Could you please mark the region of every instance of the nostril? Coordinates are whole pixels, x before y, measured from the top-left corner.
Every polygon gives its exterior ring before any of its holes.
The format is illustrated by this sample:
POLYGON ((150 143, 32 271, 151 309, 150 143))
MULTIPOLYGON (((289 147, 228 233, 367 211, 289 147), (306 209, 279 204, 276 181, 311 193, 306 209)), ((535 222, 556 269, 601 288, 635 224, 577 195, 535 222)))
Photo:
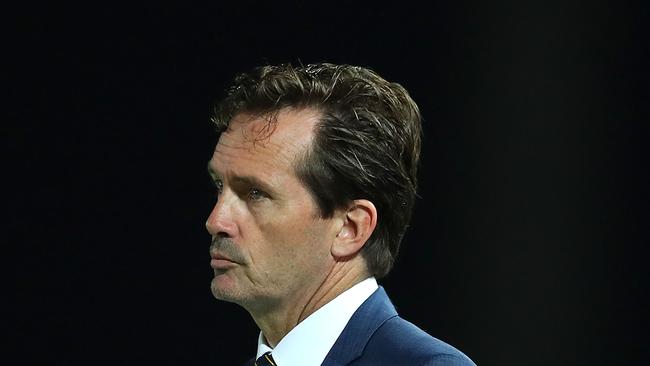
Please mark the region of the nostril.
POLYGON ((232 238, 237 236, 238 232, 237 224, 233 219, 231 210, 227 207, 223 205, 216 205, 207 220, 207 228, 210 234, 215 237, 226 238, 232 238))

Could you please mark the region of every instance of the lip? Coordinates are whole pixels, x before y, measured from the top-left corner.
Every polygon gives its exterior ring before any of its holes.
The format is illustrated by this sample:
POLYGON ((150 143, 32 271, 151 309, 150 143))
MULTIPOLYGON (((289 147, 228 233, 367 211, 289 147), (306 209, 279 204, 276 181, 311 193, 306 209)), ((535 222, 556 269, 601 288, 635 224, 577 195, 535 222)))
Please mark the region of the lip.
POLYGON ((212 259, 210 262, 210 266, 214 269, 222 270, 231 268, 237 265, 237 263, 224 259, 212 259))
POLYGON ((238 263, 225 256, 218 254, 211 254, 211 257, 210 266, 215 269, 226 269, 231 268, 237 265, 238 265, 238 263))

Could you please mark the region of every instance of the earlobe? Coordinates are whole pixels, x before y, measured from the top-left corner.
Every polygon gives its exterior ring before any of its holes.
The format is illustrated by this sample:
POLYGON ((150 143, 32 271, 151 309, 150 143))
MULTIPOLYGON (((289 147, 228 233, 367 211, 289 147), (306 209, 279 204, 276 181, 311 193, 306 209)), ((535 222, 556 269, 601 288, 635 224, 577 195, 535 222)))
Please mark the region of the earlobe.
POLYGON ((367 200, 354 200, 344 214, 344 220, 332 246, 332 255, 336 258, 349 258, 355 256, 363 247, 363 246, 370 237, 376 226, 377 220, 377 212, 373 203, 367 200))

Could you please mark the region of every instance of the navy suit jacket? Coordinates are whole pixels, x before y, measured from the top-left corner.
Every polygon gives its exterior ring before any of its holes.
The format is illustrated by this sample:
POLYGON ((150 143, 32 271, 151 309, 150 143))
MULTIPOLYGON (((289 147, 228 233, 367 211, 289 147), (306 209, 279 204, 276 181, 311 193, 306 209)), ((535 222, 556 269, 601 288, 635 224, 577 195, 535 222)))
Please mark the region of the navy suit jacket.
MULTIPOLYGON (((389 366, 476 366, 470 359, 457 349, 431 336, 416 326, 398 316, 397 312, 382 286, 378 288, 357 310, 353 315, 321 365, 326 366, 389 366)), ((253 359, 246 365, 253 365, 253 359)))

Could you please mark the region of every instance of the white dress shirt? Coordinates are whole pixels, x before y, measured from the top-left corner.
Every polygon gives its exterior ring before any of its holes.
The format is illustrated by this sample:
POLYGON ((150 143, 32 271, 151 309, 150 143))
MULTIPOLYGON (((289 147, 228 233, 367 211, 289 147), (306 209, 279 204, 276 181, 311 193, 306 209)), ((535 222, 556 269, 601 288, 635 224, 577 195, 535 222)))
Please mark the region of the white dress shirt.
POLYGON ((258 339, 257 358, 271 350, 273 359, 278 366, 320 366, 325 358, 354 313, 360 306, 378 287, 375 277, 371 277, 364 280, 342 293, 313 313, 301 322, 282 338, 275 348, 271 348, 266 342, 264 335, 260 332, 258 339))

